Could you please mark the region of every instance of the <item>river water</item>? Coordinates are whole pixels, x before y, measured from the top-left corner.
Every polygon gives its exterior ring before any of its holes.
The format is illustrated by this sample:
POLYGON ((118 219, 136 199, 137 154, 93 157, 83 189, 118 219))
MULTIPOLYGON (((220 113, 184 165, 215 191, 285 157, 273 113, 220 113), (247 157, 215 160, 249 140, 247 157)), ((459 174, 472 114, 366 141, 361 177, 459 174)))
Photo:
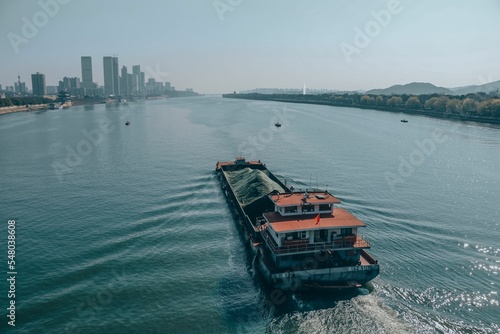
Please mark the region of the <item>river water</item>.
POLYGON ((0 285, 2 309, 1 331, 25 333, 498 333, 500 329, 499 285, 500 255, 499 207, 500 199, 500 127, 370 110, 207 97, 197 97, 112 105, 81 106, 63 110, 11 114, 0 116, 0 207, 3 273, 7 275, 7 220, 16 220, 15 298, 6 298, 10 286, 5 279, 0 285), (217 161, 232 160, 239 155, 263 161, 271 171, 295 189, 325 188, 343 201, 341 205, 368 224, 362 233, 373 244, 370 252, 381 264, 381 274, 369 285, 353 293, 335 294, 297 293, 273 298, 252 264, 213 171, 217 161), (15 300, 15 327, 9 326, 6 307, 15 300))

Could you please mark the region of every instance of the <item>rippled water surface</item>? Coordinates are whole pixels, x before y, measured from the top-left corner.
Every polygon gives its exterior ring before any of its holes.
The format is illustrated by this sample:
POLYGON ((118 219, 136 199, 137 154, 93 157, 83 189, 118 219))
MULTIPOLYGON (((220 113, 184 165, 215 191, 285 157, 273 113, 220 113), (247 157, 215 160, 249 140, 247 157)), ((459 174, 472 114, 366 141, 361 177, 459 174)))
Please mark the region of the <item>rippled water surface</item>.
MULTIPOLYGON (((201 97, 112 105, 99 105, 46 112, 13 114, 0 116, 0 205, 3 264, 7 259, 7 220, 16 219, 16 327, 7 330, 22 333, 449 333, 498 333, 500 329, 499 283, 500 259, 499 205, 500 201, 500 127, 405 115, 409 123, 401 123, 402 114, 333 107, 201 97), (353 293, 332 295, 299 293, 284 296, 274 303, 247 253, 213 171, 217 160, 230 160, 239 155, 262 160, 272 172, 297 189, 326 188, 342 200, 342 205, 368 224, 363 234, 373 243, 370 253, 380 261, 381 273, 371 284, 353 293), (284 125, 278 129, 273 126, 278 119, 284 125)), ((7 327, 6 313, 8 285, 1 282, 2 333, 7 327)))

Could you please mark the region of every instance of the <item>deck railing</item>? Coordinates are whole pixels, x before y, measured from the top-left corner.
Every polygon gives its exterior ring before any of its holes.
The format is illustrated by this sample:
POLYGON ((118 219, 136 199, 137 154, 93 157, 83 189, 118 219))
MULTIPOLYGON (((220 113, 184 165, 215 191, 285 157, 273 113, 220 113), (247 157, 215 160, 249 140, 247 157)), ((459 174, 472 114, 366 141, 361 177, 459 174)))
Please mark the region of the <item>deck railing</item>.
POLYGON ((361 249, 370 247, 370 243, 360 235, 353 235, 340 238, 330 242, 325 242, 309 243, 309 239, 306 239, 302 242, 289 243, 279 247, 266 229, 262 233, 266 243, 275 254, 297 253, 302 252, 325 251, 333 249, 361 249))

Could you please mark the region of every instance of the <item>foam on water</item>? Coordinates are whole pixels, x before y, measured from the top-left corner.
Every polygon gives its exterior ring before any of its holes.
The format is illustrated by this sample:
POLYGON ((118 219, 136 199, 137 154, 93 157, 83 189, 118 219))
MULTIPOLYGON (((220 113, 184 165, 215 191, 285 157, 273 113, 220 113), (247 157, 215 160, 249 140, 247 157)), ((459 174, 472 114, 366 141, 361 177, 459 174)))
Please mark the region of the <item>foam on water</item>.
POLYGON ((394 310, 383 304, 379 298, 371 295, 363 295, 356 298, 350 301, 339 301, 337 305, 333 308, 315 310, 288 314, 274 320, 269 324, 268 333, 332 333, 332 331, 340 333, 412 333, 412 330, 394 310))

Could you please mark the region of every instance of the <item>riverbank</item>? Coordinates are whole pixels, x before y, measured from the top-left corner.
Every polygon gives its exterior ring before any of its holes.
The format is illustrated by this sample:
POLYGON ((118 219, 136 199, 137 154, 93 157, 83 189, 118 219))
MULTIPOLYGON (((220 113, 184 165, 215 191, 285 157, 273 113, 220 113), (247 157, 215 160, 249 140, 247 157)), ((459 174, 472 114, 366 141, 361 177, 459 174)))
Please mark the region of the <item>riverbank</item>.
POLYGON ((19 106, 1 107, 0 110, 0 115, 12 113, 17 112, 25 112, 39 110, 47 109, 49 108, 49 104, 36 104, 38 105, 19 106))
MULTIPOLYGON (((12 113, 17 112, 26 112, 39 110, 50 109, 50 104, 49 103, 45 104, 34 104, 15 106, 4 107, 0 107, 0 115, 12 113)), ((96 98, 92 99, 88 99, 84 100, 80 99, 75 99, 70 102, 63 103, 63 108, 66 109, 72 106, 86 106, 90 105, 103 104, 107 103, 105 98, 96 98)), ((129 100, 129 102, 134 102, 151 100, 171 98, 182 97, 190 97, 201 96, 197 93, 187 92, 180 92, 179 94, 172 96, 148 96, 144 99, 134 100, 129 100)))
MULTIPOLYGON (((256 96, 255 94, 244 96, 248 94, 223 94, 223 98, 230 98, 254 100, 270 101, 290 103, 311 104, 332 106, 376 110, 397 113, 402 113, 410 115, 420 115, 444 119, 449 119, 482 123, 496 124, 500 124, 500 119, 460 114, 436 112, 427 110, 423 110, 403 108, 383 106, 365 105, 354 103, 348 105, 344 104, 336 103, 329 101, 297 99, 279 98, 274 98, 270 96, 256 96)), ((298 95, 298 97, 302 97, 302 95, 298 95)))

